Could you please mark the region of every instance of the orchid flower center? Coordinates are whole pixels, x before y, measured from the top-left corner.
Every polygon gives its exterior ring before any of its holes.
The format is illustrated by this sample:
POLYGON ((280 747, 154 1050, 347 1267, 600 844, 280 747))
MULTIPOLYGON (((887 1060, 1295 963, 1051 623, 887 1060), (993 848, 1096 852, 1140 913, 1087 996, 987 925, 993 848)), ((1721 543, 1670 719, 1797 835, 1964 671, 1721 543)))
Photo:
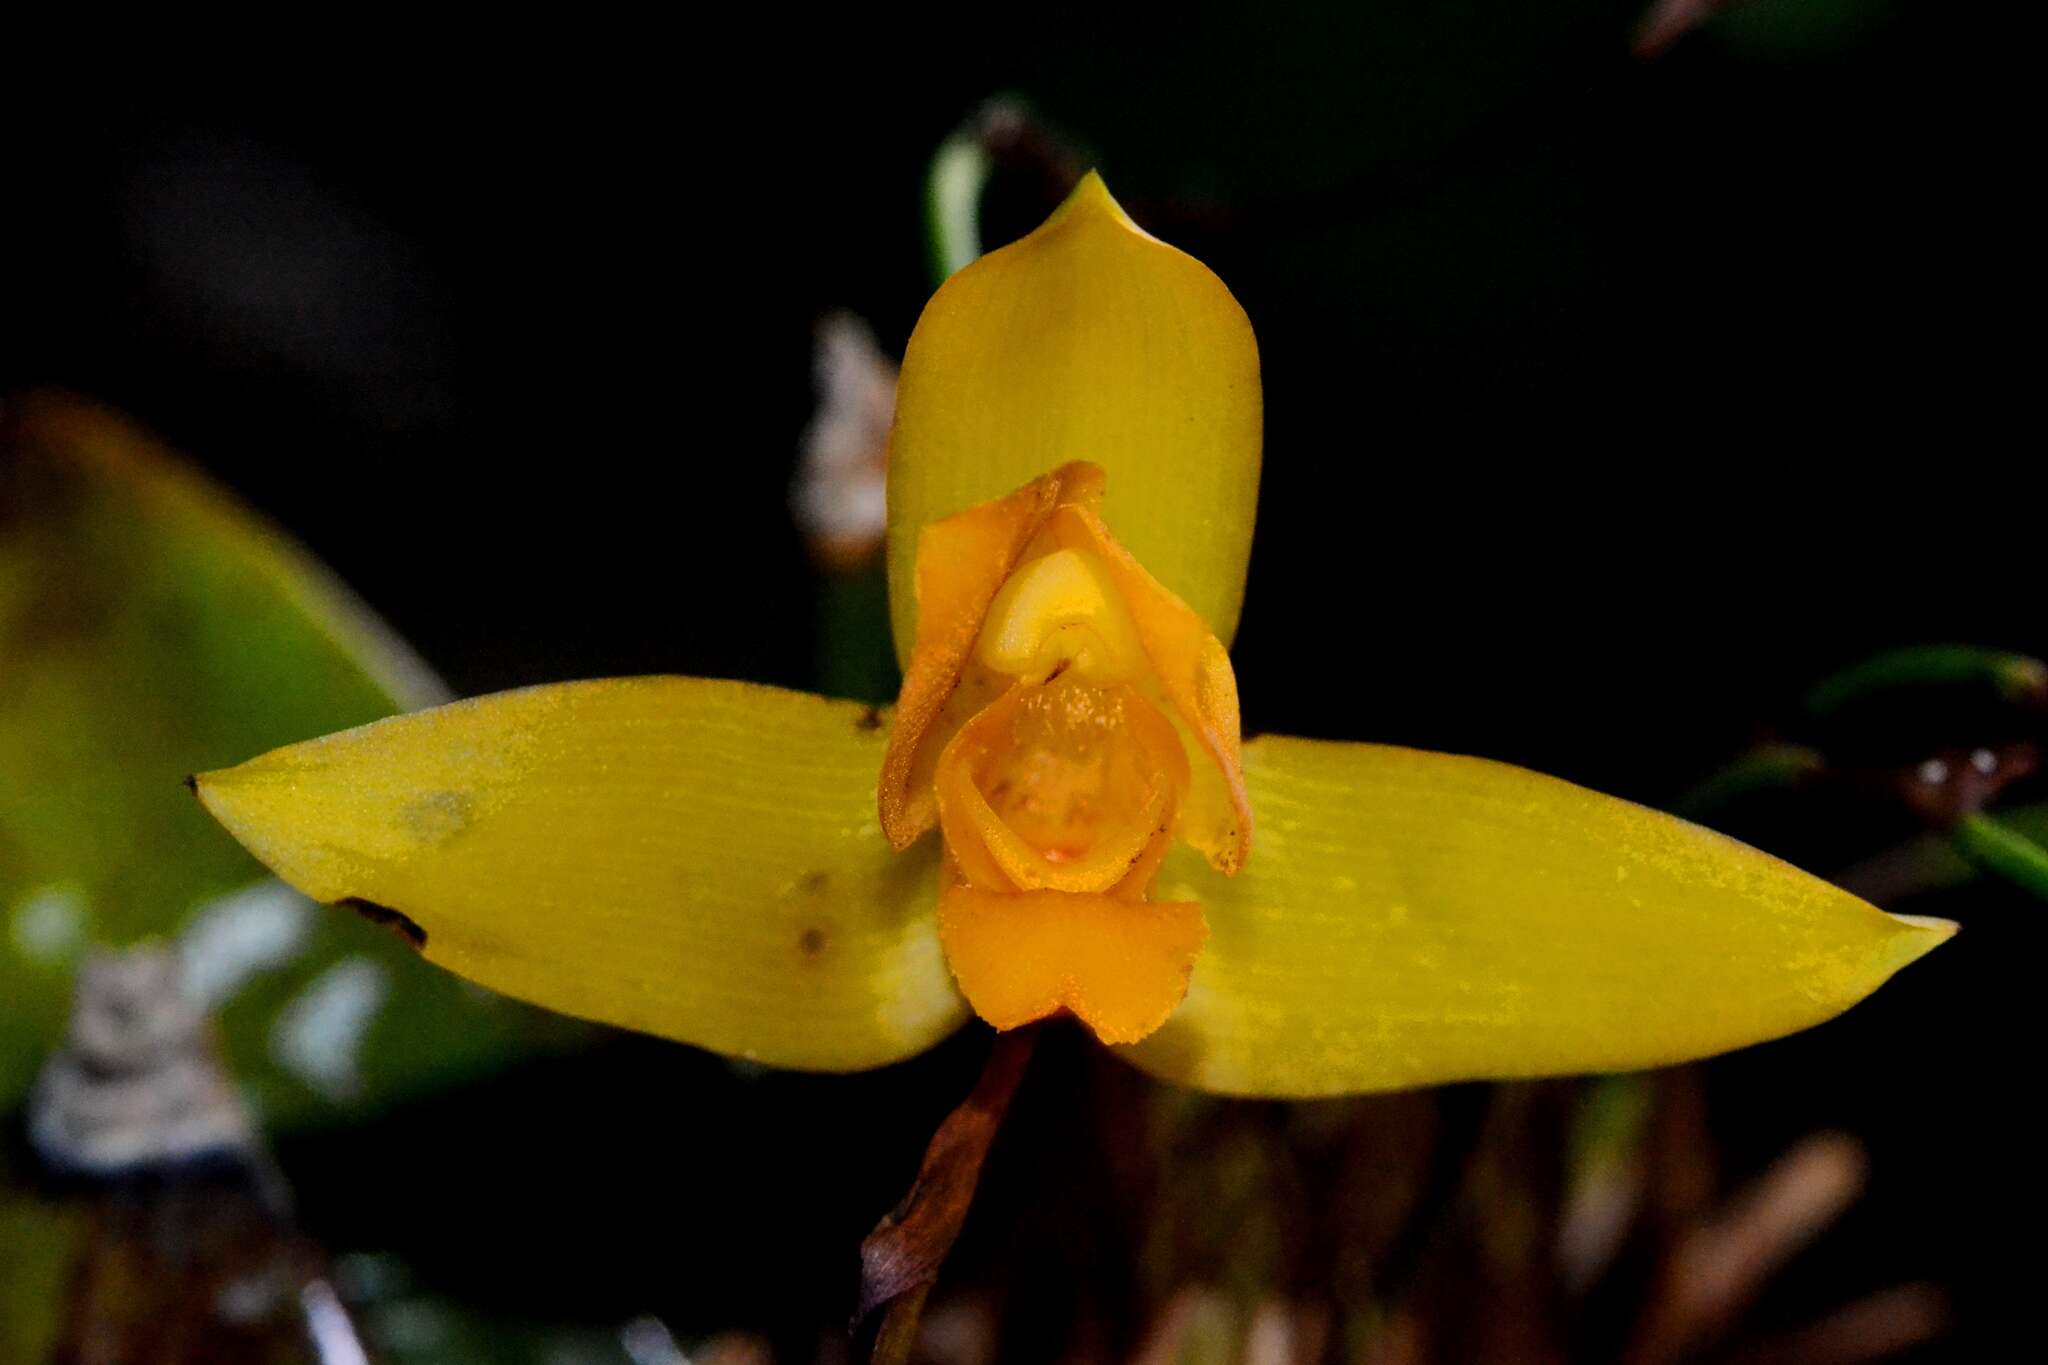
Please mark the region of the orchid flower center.
POLYGON ((1183 998, 1208 929, 1197 901, 1152 899, 1169 848, 1184 842, 1228 876, 1249 851, 1250 815, 1241 766, 1236 687, 1225 649, 1204 619, 1155 579, 1116 540, 1100 516, 1103 470, 1077 461, 1050 471, 1013 492, 924 525, 917 534, 915 639, 876 793, 882 827, 894 848, 906 850, 935 825, 944 837, 938 912, 941 941, 961 991, 983 1019, 1004 1030, 1068 1009, 1105 1041, 1131 1043, 1157 1030, 1183 998))
POLYGON ((941 823, 961 873, 971 883, 989 891, 1054 890, 1100 894, 1120 889, 1142 897, 1165 847, 1189 773, 1179 732, 1137 686, 1150 668, 1132 617, 1096 555, 1063 548, 1030 561, 1013 574, 993 600, 974 652, 983 666, 1018 680, 963 727, 940 757, 936 778, 941 823))

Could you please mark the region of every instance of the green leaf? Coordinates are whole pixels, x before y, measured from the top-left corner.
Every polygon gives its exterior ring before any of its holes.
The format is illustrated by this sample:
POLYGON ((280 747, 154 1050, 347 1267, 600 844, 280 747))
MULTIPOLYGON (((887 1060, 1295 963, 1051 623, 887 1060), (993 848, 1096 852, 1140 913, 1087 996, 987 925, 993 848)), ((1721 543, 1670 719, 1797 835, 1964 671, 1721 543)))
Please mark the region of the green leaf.
POLYGON ((1953 835, 1956 847, 1976 865, 2041 898, 2048 899, 2048 848, 2016 827, 2012 822, 1979 812, 1969 812, 1958 822, 1953 835))
POLYGON ((1983 686, 2010 702, 2048 703, 2048 665, 2037 659, 2013 652, 1964 644, 1911 646, 1873 656, 1835 674, 1812 687, 1804 699, 1805 711, 1820 720, 1873 696, 1895 690, 1932 687, 1983 686))
POLYGON ((534 1025, 527 1014, 469 992, 423 965, 389 933, 293 899, 214 826, 183 786, 185 776, 276 745, 440 699, 440 683, 306 553, 121 420, 76 400, 40 396, 0 406, 0 936, 0 1109, 17 1102, 65 1027, 73 965, 87 948, 182 934, 221 997, 226 1060, 270 1119, 291 1122, 383 1102, 506 1057, 534 1025), (350 1024, 359 1024, 360 1056, 349 1051, 350 1024))

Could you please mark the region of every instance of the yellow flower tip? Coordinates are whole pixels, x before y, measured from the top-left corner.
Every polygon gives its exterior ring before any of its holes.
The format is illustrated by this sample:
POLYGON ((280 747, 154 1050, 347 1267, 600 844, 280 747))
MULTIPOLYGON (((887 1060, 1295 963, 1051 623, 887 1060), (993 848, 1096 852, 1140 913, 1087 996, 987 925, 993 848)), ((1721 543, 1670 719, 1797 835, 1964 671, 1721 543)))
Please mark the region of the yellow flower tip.
POLYGON ((1090 168, 1081 178, 1065 199, 1040 227, 1039 232, 1052 231, 1067 225, 1093 219, 1105 221, 1153 241, 1157 241, 1133 220, 1111 193, 1099 171, 1090 168))
POLYGON ((1888 917, 1904 928, 1889 939, 1881 968, 1883 975, 1887 977, 1936 949, 1953 937, 1961 927, 1958 923, 1945 918, 1889 913, 1888 917))
POLYGON ((288 777, 279 781, 277 758, 295 752, 291 748, 264 755, 238 766, 195 774, 186 783, 206 811, 261 862, 270 867, 292 866, 295 874, 287 880, 313 899, 325 902, 341 901, 352 893, 334 880, 331 858, 299 856, 296 845, 305 841, 306 832, 298 824, 299 809, 293 799, 299 788, 288 777))

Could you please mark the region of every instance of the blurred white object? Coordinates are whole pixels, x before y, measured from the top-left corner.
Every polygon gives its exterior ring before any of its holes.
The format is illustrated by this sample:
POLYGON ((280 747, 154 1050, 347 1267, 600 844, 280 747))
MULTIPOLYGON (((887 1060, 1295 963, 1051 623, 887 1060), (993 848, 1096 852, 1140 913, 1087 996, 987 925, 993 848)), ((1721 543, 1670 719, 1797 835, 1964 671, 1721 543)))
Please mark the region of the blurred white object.
POLYGON ((886 525, 886 473, 888 441, 896 398, 897 367, 879 348, 868 325, 850 313, 837 312, 822 319, 817 328, 813 365, 819 406, 802 439, 802 456, 792 494, 794 515, 815 556, 828 569, 849 573, 870 563, 881 551, 886 525))
POLYGON ((180 938, 186 994, 202 1009, 216 1009, 256 974, 289 964, 305 950, 311 938, 317 910, 310 900, 277 879, 265 879, 228 895, 202 904, 194 911, 180 938))
POLYGON ((81 889, 69 884, 50 884, 31 891, 15 905, 10 921, 11 937, 16 953, 39 966, 59 965, 75 959, 85 942, 90 915, 81 889))
POLYGON ((324 970, 287 1005, 272 1028, 271 1053, 277 1062, 330 1100, 339 1103, 352 1099, 360 1092, 362 1051, 372 1022, 389 993, 389 978, 383 967, 367 957, 351 956, 324 970))
POLYGON ((204 1012, 185 990, 183 964, 169 948, 147 947, 89 956, 81 967, 67 1039, 39 1076, 29 1106, 29 1137, 39 1154, 54 1167, 102 1175, 217 1156, 250 1157, 258 1148, 251 1118, 210 1052, 204 1012))

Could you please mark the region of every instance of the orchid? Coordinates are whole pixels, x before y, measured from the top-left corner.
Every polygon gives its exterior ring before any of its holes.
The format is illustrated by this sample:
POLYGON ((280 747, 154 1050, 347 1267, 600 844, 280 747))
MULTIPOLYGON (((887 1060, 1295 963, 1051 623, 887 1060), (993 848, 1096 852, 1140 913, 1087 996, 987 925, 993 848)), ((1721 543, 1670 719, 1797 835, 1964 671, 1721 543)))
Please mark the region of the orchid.
MULTIPOLYGON (((1678 819, 1499 762, 1362 743, 1242 736, 1229 652, 1252 541, 1262 430, 1258 351, 1244 311, 1207 267, 1140 230, 1092 173, 1038 231, 961 269, 929 301, 905 355, 890 447, 888 553, 894 633, 906 680, 893 712, 737 681, 657 677, 540 686, 446 705, 288 747, 194 780, 205 807, 277 874, 320 901, 354 904, 401 926, 430 960, 483 985, 548 1007, 776 1066, 831 1071, 877 1067, 922 1051, 976 1015, 1002 1030, 1066 1012, 1147 1073, 1215 1093, 1286 1097, 1358 1093, 1469 1079, 1647 1068, 1802 1030, 1845 1010, 1954 931, 1947 922, 1891 915, 1770 856, 1678 819)), ((1331 547, 1332 667, 1343 645, 1341 547, 1331 547)))

